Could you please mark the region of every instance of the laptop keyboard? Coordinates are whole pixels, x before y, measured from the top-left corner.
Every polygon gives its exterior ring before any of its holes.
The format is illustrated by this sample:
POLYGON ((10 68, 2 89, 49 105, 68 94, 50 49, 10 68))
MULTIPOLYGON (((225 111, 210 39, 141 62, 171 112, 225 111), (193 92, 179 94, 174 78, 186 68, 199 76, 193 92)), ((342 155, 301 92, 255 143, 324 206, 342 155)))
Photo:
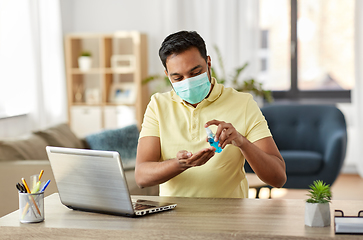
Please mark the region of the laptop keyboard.
POLYGON ((156 206, 144 204, 133 202, 133 206, 135 210, 142 210, 151 208, 156 207, 156 206))

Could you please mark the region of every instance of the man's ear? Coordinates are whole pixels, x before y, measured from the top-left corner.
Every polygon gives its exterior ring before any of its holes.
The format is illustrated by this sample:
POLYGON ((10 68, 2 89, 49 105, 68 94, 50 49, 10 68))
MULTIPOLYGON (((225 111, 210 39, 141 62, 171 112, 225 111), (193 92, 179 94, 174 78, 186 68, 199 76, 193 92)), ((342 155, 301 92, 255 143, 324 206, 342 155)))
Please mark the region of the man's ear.
POLYGON ((164 72, 167 77, 168 75, 168 73, 166 69, 165 68, 164 72))
POLYGON ((211 57, 209 56, 207 56, 207 63, 208 67, 211 67, 211 57))

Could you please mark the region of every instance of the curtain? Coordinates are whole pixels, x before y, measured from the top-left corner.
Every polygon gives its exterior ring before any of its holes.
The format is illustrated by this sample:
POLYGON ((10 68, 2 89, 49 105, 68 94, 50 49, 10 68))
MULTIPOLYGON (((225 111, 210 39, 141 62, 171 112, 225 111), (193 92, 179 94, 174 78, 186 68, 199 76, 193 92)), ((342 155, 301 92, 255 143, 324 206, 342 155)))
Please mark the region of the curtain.
POLYGON ((357 158, 356 161, 358 171, 361 177, 363 177, 363 160, 362 158, 363 154, 363 150, 362 146, 363 142, 363 15, 361 14, 363 10, 363 1, 359 0, 356 0, 355 17, 356 30, 355 41, 355 62, 356 80, 354 89, 352 91, 352 103, 355 109, 355 118, 357 125, 357 132, 356 136, 354 140, 356 144, 355 152, 354 156, 357 158))
POLYGON ((66 86, 64 67, 63 46, 61 22, 59 0, 34 0, 30 1, 24 0, 15 1, 11 0, 2 0, 0 3, 0 82, 1 86, 0 93, 0 112, 5 114, 5 116, 12 116, 22 114, 29 114, 24 123, 29 126, 29 131, 45 128, 55 124, 67 121, 66 86))
POLYGON ((250 63, 244 72, 244 76, 252 76, 256 77, 259 69, 258 53, 259 41, 258 12, 259 12, 258 1, 254 0, 185 0, 181 1, 177 0, 166 0, 162 2, 163 13, 161 22, 162 26, 160 35, 164 37, 180 30, 196 30, 204 39, 207 46, 207 54, 211 56, 213 66, 220 75, 221 71, 218 65, 218 61, 214 46, 218 47, 222 56, 227 76, 231 75, 235 68, 242 66, 246 62, 250 63))
POLYGON ((31 117, 33 129, 39 129, 46 128, 53 125, 67 121, 66 82, 65 75, 64 56, 62 30, 59 0, 32 0, 30 10, 31 14, 33 47, 34 51, 34 57, 36 65, 36 71, 34 75, 33 102, 31 109, 31 117))
POLYGON ((1 117, 6 117, 19 115, 28 113, 30 109, 29 101, 31 97, 29 89, 31 85, 31 79, 28 77, 34 75, 33 54, 31 40, 31 29, 29 20, 30 16, 29 8, 30 6, 28 1, 23 1, 22 4, 18 4, 18 1, 4 0, 0 2, 0 82, 1 86, 0 91, 0 109, 1 117))

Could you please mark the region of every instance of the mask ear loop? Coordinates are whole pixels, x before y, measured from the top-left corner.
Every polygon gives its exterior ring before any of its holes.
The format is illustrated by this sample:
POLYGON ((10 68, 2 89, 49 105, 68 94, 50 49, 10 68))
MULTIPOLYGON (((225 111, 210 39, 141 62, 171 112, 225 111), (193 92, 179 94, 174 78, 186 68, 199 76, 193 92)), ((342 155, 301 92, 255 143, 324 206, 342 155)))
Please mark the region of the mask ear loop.
POLYGON ((207 73, 209 82, 212 84, 212 79, 211 66, 209 66, 208 61, 209 59, 210 61, 210 56, 207 56, 207 62, 206 60, 207 66, 207 73))

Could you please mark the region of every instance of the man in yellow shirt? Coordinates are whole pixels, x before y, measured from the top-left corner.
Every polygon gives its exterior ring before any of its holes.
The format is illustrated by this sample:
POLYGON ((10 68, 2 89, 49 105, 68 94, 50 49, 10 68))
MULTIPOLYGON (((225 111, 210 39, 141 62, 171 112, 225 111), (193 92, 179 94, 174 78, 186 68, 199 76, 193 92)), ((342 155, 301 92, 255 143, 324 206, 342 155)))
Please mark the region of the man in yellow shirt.
POLYGON ((167 75, 173 87, 172 91, 165 93, 158 93, 153 95, 145 113, 138 145, 135 173, 136 182, 141 188, 160 184, 160 196, 201 197, 248 198, 248 183, 245 176, 244 163, 246 158, 252 168, 261 180, 274 187, 282 187, 286 181, 285 164, 277 148, 269 130, 265 119, 257 105, 250 94, 238 92, 231 88, 226 88, 222 85, 217 83, 210 73, 211 59, 207 54, 204 40, 195 32, 182 31, 170 35, 163 41, 159 54, 167 75), (216 153, 216 148, 209 146, 205 127, 210 127, 215 134, 215 140, 219 142, 222 152, 216 153))

